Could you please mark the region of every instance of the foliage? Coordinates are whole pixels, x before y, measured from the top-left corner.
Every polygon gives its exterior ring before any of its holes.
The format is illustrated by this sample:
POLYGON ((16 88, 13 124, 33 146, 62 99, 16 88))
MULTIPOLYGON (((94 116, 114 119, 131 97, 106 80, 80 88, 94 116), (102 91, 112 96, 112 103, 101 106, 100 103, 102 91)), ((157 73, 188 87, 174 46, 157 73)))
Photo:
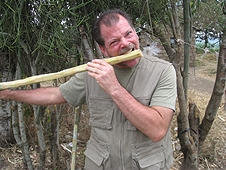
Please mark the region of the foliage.
POLYGON ((201 1, 200 1, 198 7, 197 5, 196 11, 194 14, 194 26, 197 30, 199 34, 197 34, 197 37, 202 40, 206 40, 206 38, 211 39, 220 39, 220 38, 222 34, 222 28, 226 25, 224 25, 226 21, 222 14, 222 9, 224 1, 224 0, 217 1, 215 0, 205 0, 201 1))
MULTIPOLYGON (((23 62, 21 64, 22 68, 28 67, 30 63, 27 61, 37 60, 39 63, 39 74, 40 74, 48 70, 55 71, 69 66, 65 66, 62 64, 71 64, 66 61, 73 57, 79 57, 75 44, 80 45, 80 40, 78 35, 79 29, 86 21, 90 16, 89 14, 85 15, 80 15, 78 10, 85 7, 90 1, 84 3, 82 2, 74 7, 73 1, 60 2, 52 0, 48 1, 19 1, 18 3, 14 0, 8 1, 0 1, 0 21, 1 25, 0 30, 0 50, 3 50, 9 53, 12 52, 16 54, 12 57, 17 57, 17 53, 18 49, 22 49, 23 62)), ((29 75, 29 72, 24 74, 29 75)))

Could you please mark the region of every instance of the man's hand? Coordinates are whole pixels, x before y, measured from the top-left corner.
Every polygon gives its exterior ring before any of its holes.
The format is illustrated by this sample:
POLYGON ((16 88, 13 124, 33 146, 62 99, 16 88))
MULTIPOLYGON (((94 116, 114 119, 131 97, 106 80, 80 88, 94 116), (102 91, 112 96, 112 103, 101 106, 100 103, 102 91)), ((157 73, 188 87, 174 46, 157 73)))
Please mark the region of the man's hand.
POLYGON ((116 77, 113 67, 105 61, 100 59, 95 59, 91 62, 87 63, 87 67, 88 73, 89 75, 96 79, 97 82, 101 87, 104 90, 109 94, 113 93, 116 90, 121 86, 116 77))
POLYGON ((3 100, 8 98, 6 98, 6 97, 8 93, 9 95, 10 91, 11 90, 0 90, 0 101, 2 98, 3 100))

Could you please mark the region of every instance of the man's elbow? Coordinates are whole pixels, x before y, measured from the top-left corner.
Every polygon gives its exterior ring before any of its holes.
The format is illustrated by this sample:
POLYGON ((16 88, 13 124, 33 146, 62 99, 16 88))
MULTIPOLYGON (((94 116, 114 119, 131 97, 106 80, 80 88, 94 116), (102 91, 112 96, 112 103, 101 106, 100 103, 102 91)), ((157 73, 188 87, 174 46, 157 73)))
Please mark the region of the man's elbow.
POLYGON ((165 136, 166 135, 166 131, 162 130, 163 131, 159 131, 155 136, 150 137, 152 141, 157 142, 161 141, 165 136))

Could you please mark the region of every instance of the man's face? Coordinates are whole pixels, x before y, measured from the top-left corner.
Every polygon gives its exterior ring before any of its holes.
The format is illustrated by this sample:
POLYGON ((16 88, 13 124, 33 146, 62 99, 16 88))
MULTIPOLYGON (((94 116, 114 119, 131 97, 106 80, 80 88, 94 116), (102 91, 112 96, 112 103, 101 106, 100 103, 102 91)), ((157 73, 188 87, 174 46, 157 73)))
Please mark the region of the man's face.
MULTIPOLYGON (((106 57, 118 56, 123 54, 128 53, 134 50, 139 49, 139 38, 135 31, 129 24, 125 18, 121 16, 119 16, 119 22, 114 25, 110 27, 108 27, 102 24, 100 27, 101 33, 101 34, 105 42, 105 46, 104 47, 100 47, 103 53, 106 57)), ((128 61, 115 65, 121 68, 126 68, 135 66, 138 63, 139 59, 136 59, 128 61)))

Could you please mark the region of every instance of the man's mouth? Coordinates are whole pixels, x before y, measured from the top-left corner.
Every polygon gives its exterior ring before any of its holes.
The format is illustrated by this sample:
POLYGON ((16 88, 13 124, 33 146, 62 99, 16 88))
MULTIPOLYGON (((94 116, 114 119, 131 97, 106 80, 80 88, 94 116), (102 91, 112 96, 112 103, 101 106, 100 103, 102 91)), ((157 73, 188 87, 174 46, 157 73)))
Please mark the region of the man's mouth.
POLYGON ((135 50, 136 49, 132 48, 131 49, 125 52, 123 50, 123 54, 121 51, 120 55, 127 54, 135 50))
POLYGON ((119 55, 121 55, 129 53, 135 50, 135 44, 131 43, 130 42, 128 46, 124 48, 119 51, 119 55))

